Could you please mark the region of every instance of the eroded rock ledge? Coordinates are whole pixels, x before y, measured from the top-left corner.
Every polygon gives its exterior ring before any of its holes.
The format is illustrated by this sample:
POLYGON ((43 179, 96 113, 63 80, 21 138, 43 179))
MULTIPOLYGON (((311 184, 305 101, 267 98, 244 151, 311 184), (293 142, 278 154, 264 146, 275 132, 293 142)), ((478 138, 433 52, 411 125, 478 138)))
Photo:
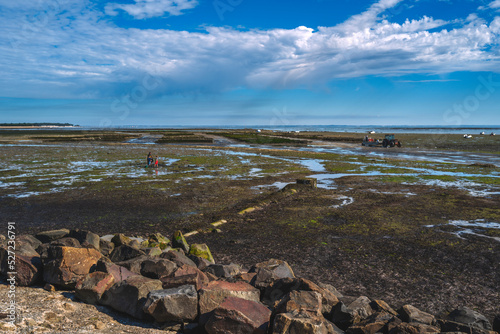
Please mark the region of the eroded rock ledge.
MULTIPOLYGON (((271 333, 330 333, 371 334, 424 333, 457 332, 479 334, 491 334, 500 332, 500 315, 490 321, 474 310, 463 307, 439 316, 433 315, 406 304, 396 311, 382 300, 373 300, 366 296, 344 296, 333 286, 296 277, 288 263, 275 259, 256 264, 247 270, 236 264, 216 264, 206 244, 189 244, 180 231, 176 231, 171 240, 157 233, 151 235, 146 239, 129 237, 122 234, 99 236, 89 231, 62 229, 17 237, 15 269, 10 267, 7 240, 0 241, 0 269, 7 285, 0 292, 6 294, 9 289, 8 278, 15 277, 17 286, 44 286, 44 293, 54 293, 55 289, 74 295, 76 303, 60 294, 52 298, 45 296, 41 299, 48 304, 55 299, 61 301, 59 307, 44 311, 41 319, 29 316, 29 308, 14 316, 3 310, 0 331, 50 332, 69 329, 78 332, 122 333, 137 331, 152 333, 161 330, 173 333, 271 333), (109 309, 121 312, 121 325, 109 320, 87 321, 81 312, 99 312, 108 314, 109 309), (95 305, 77 313, 73 312, 79 305, 95 305), (65 316, 60 313, 71 312, 65 316)), ((17 292, 26 294, 26 290, 17 292)), ((33 304, 33 308, 41 307, 33 304)))

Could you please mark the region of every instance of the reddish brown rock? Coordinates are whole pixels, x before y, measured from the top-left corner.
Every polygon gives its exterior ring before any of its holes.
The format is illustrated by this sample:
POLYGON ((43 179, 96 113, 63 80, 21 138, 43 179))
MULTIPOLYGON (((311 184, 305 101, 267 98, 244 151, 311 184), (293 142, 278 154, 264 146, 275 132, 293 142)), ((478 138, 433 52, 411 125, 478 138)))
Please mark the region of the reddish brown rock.
POLYGON ((86 275, 81 279, 77 283, 75 289, 75 293, 78 298, 83 301, 90 304, 95 304, 100 302, 102 296, 108 289, 112 287, 115 282, 114 276, 108 273, 97 271, 86 275))
POLYGON ((138 274, 131 271, 126 268, 113 263, 109 259, 101 258, 97 263, 94 270, 97 271, 112 274, 116 283, 126 279, 131 276, 137 275, 138 274))
POLYGON ((367 318, 375 312, 370 306, 371 302, 370 299, 364 296, 361 296, 346 306, 343 302, 339 302, 335 307, 332 316, 332 321, 338 326, 343 329, 345 329, 354 324, 357 324, 367 318))
POLYGON ((70 231, 69 236, 78 240, 83 247, 87 247, 90 246, 96 249, 96 250, 100 250, 100 236, 92 232, 84 230, 75 229, 70 231))
POLYGON ((148 296, 147 300, 144 307, 144 312, 151 315, 157 322, 182 322, 195 320, 198 314, 198 297, 196 289, 193 285, 185 285, 176 288, 152 291, 148 296))
POLYGON ((28 286, 32 285, 36 283, 41 279, 42 275, 42 270, 43 266, 40 257, 36 256, 30 256, 16 255, 15 267, 16 277, 16 284, 20 286, 28 286))
POLYGON ((51 242, 50 243, 51 246, 62 246, 71 247, 80 248, 81 246, 80 242, 76 239, 71 237, 65 237, 53 241, 51 242))
POLYGON ((286 278, 292 279, 296 277, 295 276, 292 269, 287 262, 280 260, 274 259, 270 259, 270 260, 256 264, 250 269, 249 273, 257 273, 252 284, 258 288, 263 288, 267 287, 271 284, 276 280, 286 278))
POLYGON ((96 249, 67 247, 55 246, 51 246, 49 249, 49 257, 50 261, 44 265, 44 272, 43 277, 45 282, 63 287, 72 289, 75 288, 76 282, 85 275, 89 273, 93 268, 102 255, 96 249))
POLYGON ((398 314, 395 310, 388 305, 385 301, 381 300, 373 300, 371 304, 369 305, 371 306, 373 310, 380 312, 385 312, 394 316, 397 316, 398 314))
POLYGON ((209 313, 215 309, 223 302, 226 297, 234 297, 259 302, 260 300, 260 294, 259 290, 248 284, 243 282, 231 283, 224 281, 214 281, 209 283, 199 290, 199 295, 200 323, 205 324, 209 317, 209 313))
POLYGON ((390 329, 388 333, 391 334, 424 334, 428 333, 429 334, 439 333, 442 331, 438 328, 433 326, 420 323, 408 323, 404 322, 394 326, 390 329))
POLYGON ((155 290, 161 290, 162 286, 161 282, 158 280, 150 279, 140 275, 135 275, 127 278, 127 279, 115 284, 108 290, 104 294, 101 299, 101 303, 111 307, 116 310, 130 315, 139 319, 145 319, 146 315, 143 310, 149 293, 155 290))
POLYGON ((183 265, 174 272, 174 274, 168 277, 162 277, 160 280, 162 281, 164 289, 177 287, 184 285, 194 285, 197 290, 201 289, 203 285, 207 284, 209 281, 208 277, 202 272, 195 267, 183 265))
POLYGON ((242 333, 255 334, 265 334, 269 323, 271 311, 261 303, 233 297, 227 297, 213 312, 205 326, 205 328, 208 334, 242 333))

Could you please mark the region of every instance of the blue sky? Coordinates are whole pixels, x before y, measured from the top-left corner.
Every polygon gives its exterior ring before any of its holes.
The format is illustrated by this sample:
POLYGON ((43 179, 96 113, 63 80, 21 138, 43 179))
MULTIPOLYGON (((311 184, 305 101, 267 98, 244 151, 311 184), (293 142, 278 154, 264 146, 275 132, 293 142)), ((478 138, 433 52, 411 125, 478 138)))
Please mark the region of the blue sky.
POLYGON ((377 1, 347 0, 288 1, 238 0, 119 0, 107 2, 92 0, 0 0, 0 122, 65 122, 94 126, 149 125, 243 125, 325 125, 329 124, 366 125, 459 125, 500 124, 500 0, 471 1, 467 0, 381 0, 377 1))

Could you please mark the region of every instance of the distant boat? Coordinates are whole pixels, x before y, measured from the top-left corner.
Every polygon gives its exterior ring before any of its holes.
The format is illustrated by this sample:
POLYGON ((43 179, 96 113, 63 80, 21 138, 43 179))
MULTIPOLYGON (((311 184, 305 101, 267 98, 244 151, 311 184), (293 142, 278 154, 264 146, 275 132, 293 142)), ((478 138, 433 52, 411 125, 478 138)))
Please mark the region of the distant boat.
POLYGON ((375 131, 372 130, 372 131, 367 132, 370 134, 375 134, 375 131))
POLYGON ((484 131, 479 134, 481 135, 485 135, 485 132, 484 131))
POLYGON ((464 134, 463 138, 464 137, 466 139, 471 139, 472 137, 472 135, 468 134, 464 134))

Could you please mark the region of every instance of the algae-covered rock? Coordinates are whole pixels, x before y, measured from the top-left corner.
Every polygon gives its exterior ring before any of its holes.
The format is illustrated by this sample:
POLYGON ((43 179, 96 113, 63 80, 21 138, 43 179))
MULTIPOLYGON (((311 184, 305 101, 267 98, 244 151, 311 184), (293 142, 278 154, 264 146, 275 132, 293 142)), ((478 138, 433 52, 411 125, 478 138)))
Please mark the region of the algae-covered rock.
POLYGON ((154 233, 149 236, 148 241, 148 247, 158 247, 162 250, 166 249, 169 245, 170 244, 170 240, 166 237, 159 233, 154 233))
POLYGON ((192 244, 190 250, 189 249, 189 254, 203 258, 207 260, 212 263, 216 263, 215 262, 211 253, 207 245, 205 244, 192 244))
POLYGON ((179 231, 174 232, 173 236, 172 245, 173 248, 178 248, 182 249, 185 253, 188 253, 190 248, 189 249, 189 245, 186 240, 181 231, 177 230, 179 231))

